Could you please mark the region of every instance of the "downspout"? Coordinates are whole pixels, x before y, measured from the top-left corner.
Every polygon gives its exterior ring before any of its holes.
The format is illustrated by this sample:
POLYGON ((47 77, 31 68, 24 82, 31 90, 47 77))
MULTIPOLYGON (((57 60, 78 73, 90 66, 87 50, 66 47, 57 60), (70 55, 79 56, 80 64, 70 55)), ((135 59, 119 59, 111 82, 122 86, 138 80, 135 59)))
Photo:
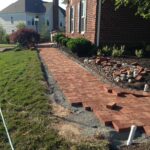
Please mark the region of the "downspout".
POLYGON ((101 21, 101 7, 102 5, 101 0, 98 0, 98 13, 97 18, 98 16, 97 25, 97 30, 96 43, 97 46, 100 46, 100 35, 101 21))

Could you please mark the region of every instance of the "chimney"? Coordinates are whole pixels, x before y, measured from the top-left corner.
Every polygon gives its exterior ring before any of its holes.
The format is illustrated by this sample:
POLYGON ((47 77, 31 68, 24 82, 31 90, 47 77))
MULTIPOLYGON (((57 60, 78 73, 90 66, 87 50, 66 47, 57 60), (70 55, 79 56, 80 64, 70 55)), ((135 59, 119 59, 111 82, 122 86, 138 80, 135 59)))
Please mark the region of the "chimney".
POLYGON ((54 30, 58 30, 59 28, 59 0, 53 0, 53 28, 54 30))

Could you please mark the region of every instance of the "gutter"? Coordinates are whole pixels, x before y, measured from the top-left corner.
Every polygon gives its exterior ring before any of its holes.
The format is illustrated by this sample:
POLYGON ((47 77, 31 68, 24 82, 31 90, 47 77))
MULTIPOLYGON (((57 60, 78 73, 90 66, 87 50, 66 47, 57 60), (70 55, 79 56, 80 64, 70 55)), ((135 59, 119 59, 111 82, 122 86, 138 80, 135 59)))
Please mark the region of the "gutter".
POLYGON ((99 48, 100 44, 100 35, 101 21, 101 10, 102 4, 101 0, 98 0, 98 14, 97 18, 98 16, 97 21, 98 19, 97 24, 97 31, 96 40, 96 44, 99 48))

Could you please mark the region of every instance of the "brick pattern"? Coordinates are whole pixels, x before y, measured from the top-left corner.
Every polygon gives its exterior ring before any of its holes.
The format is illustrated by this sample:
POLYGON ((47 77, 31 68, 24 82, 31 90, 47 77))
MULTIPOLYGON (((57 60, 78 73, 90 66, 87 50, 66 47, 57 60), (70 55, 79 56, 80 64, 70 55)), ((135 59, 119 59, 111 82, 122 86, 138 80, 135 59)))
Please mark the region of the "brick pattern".
POLYGON ((98 119, 106 125, 111 125, 119 132, 129 129, 131 125, 135 124, 139 127, 143 127, 143 128, 147 135, 150 135, 150 93, 145 93, 141 91, 133 91, 125 90, 118 88, 113 88, 106 84, 104 84, 96 77, 77 63, 75 62, 58 50, 54 48, 42 48, 40 51, 40 55, 44 61, 47 66, 49 71, 57 82, 60 88, 64 94, 66 98, 72 105, 81 104, 85 109, 89 110, 93 110, 98 119), (114 106, 112 108, 109 106, 114 106))

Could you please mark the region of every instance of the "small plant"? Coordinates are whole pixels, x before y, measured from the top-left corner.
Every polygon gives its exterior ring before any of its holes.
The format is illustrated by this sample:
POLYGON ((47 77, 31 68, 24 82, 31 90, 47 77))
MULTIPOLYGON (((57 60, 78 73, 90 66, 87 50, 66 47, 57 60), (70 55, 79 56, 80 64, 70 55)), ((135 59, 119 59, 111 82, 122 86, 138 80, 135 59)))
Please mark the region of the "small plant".
POLYGON ((144 56, 144 51, 141 49, 136 49, 135 51, 135 55, 139 58, 145 57, 144 56))
POLYGON ((148 45, 145 47, 145 51, 146 57, 150 57, 150 45, 148 45))
POLYGON ((112 56, 115 57, 122 57, 124 55, 125 51, 125 46, 124 45, 122 46, 119 48, 120 47, 113 46, 112 52, 112 56))
POLYGON ((105 46, 103 47, 98 51, 98 55, 105 56, 111 56, 112 52, 112 51, 111 47, 105 46))

